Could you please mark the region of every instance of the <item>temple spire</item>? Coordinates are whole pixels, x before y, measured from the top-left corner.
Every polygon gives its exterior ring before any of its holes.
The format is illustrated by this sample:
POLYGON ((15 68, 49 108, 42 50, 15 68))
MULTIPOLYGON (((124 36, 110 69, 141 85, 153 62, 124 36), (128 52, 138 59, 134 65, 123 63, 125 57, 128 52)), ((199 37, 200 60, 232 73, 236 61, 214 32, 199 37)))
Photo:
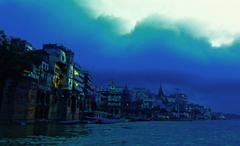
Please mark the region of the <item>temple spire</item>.
POLYGON ((159 93, 158 91, 159 98, 160 97, 164 97, 165 95, 163 90, 162 83, 160 83, 159 93))

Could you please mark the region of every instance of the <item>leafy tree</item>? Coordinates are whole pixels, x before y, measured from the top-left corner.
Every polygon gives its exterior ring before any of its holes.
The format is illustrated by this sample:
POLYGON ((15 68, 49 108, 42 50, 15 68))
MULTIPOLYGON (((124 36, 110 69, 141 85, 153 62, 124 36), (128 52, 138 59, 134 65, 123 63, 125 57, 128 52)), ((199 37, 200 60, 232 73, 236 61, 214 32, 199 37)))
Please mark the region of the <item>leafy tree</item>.
POLYGON ((0 61, 0 84, 3 84, 6 79, 11 79, 16 80, 20 79, 23 70, 27 70, 31 71, 32 69, 32 65, 34 64, 38 66, 41 62, 40 58, 37 54, 32 51, 25 53, 21 50, 20 46, 15 45, 10 42, 9 43, 5 37, 5 41, 1 44, 0 49, 0 56, 1 54, 0 61))

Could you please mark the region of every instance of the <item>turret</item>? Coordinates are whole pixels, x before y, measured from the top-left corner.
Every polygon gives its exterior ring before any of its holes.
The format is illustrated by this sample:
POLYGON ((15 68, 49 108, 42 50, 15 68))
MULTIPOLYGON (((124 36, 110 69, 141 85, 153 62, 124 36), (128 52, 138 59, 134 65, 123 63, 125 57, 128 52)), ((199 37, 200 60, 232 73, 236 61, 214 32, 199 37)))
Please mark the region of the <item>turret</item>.
POLYGON ((164 90, 163 92, 162 84, 160 84, 160 86, 159 90, 158 95, 160 98, 165 97, 164 90))

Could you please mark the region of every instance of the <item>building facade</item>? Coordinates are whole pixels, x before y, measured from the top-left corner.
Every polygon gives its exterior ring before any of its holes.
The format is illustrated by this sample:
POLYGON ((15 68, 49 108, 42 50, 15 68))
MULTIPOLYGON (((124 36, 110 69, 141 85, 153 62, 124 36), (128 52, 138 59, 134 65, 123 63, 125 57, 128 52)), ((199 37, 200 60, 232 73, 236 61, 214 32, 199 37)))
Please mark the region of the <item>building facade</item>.
POLYGON ((29 56, 28 61, 28 65, 22 67, 20 79, 10 79, 6 80, 1 94, 0 116, 1 120, 10 121, 19 121, 34 122, 51 121, 53 122, 71 120, 79 120, 81 115, 81 111, 86 112, 91 111, 91 107, 92 83, 91 74, 85 71, 83 72, 78 64, 74 63, 74 53, 70 50, 63 46, 55 44, 47 44, 43 45, 43 49, 38 50, 30 49, 26 43, 20 39, 11 39, 9 47, 20 50, 22 55, 28 53, 29 56))
POLYGON ((78 116, 76 116, 76 112, 77 102, 78 98, 74 95, 72 91, 73 85, 73 67, 74 55, 72 51, 63 46, 55 44, 46 44, 44 45, 43 46, 43 50, 47 52, 49 55, 49 65, 53 74, 53 85, 52 89, 53 97, 53 101, 52 105, 50 109, 51 120, 61 121, 78 119, 78 116))
POLYGON ((112 116, 110 117, 118 118, 122 116, 122 109, 123 109, 122 105, 122 101, 123 89, 119 87, 117 87, 113 82, 105 89, 101 89, 98 91, 98 95, 101 101, 100 108, 102 111, 107 112, 112 116))

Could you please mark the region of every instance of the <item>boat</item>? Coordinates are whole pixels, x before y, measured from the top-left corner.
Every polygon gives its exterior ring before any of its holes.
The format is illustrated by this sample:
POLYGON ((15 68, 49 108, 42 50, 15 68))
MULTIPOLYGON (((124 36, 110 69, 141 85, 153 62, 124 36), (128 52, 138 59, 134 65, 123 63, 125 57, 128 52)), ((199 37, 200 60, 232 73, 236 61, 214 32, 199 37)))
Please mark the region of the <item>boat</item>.
POLYGON ((123 119, 116 119, 102 118, 96 118, 95 121, 96 119, 96 124, 110 124, 124 122, 126 121, 123 119))
POLYGON ((79 124, 81 123, 81 120, 68 120, 66 121, 59 121, 58 124, 66 125, 79 124))

